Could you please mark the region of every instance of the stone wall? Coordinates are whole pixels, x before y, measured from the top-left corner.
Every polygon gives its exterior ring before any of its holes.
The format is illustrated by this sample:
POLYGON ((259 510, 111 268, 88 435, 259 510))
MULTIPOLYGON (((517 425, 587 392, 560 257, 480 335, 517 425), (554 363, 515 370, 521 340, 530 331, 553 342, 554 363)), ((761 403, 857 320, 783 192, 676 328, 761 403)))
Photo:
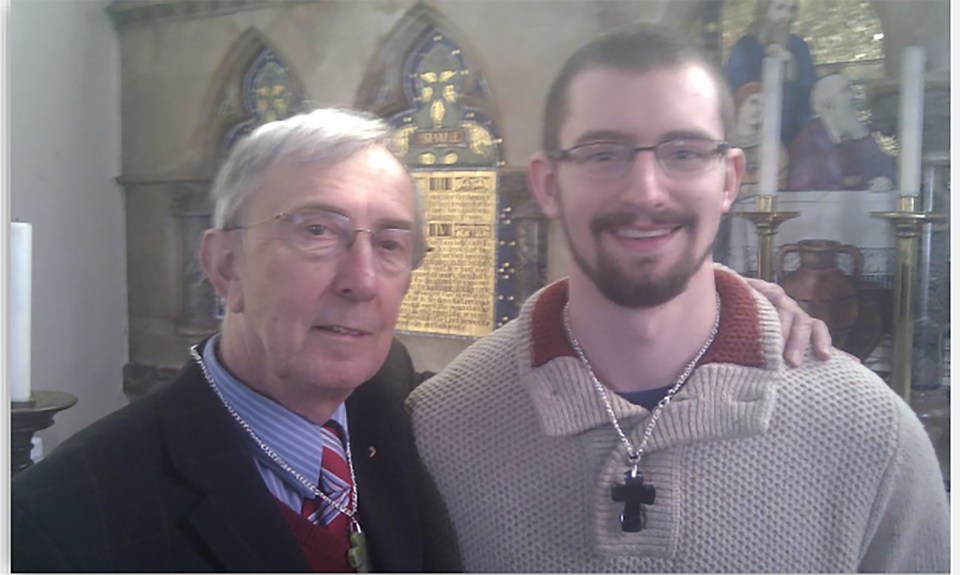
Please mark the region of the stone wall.
MULTIPOLYGON (((700 34, 700 1, 553 1, 493 2, 482 0, 390 0, 302 2, 160 0, 150 2, 123 0, 110 4, 120 38, 122 101, 122 182, 126 190, 127 209, 131 374, 160 369, 155 375, 163 378, 186 358, 186 346, 214 328, 215 323, 190 321, 190 310, 199 300, 185 287, 191 280, 189 261, 198 223, 202 221, 206 190, 216 167, 216 145, 230 111, 223 88, 237 74, 238 56, 257 42, 269 47, 287 64, 307 105, 362 105, 366 85, 385 47, 413 9, 434 14, 439 25, 462 45, 470 66, 483 71, 491 95, 493 118, 503 139, 504 168, 516 172, 538 148, 542 102, 549 83, 568 54, 599 33, 633 21, 663 22, 692 37, 700 34)), ((420 369, 438 370, 471 342, 467 339, 404 336, 420 369)), ((550 227, 546 276, 549 281, 563 275, 569 259, 560 230, 550 227)), ((903 10, 882 1, 875 3, 884 28, 896 27, 903 10)), ((917 33, 900 31, 884 42, 886 50, 898 50, 917 33)), ((942 66, 944 41, 927 42, 935 53, 928 60, 942 66)), ((868 242, 867 247, 890 248, 893 234, 868 242)), ((798 222, 791 224, 791 237, 809 237, 798 222)), ((947 0, 925 0, 939 11, 947 0)))

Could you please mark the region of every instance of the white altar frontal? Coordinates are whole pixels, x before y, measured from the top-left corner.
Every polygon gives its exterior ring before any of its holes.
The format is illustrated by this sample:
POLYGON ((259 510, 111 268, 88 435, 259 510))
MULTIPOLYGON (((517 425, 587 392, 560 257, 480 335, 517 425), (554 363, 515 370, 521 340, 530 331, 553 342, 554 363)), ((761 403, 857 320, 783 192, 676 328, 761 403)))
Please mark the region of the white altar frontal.
MULTIPOLYGON (((871 212, 895 210, 898 196, 897 191, 879 192, 841 190, 827 191, 777 192, 776 209, 782 211, 798 211, 800 216, 782 223, 774 240, 774 254, 783 246, 807 239, 819 239, 832 240, 857 247, 863 255, 863 268, 861 274, 865 278, 889 286, 895 268, 896 238, 893 227, 885 220, 871 216, 871 212)), ((755 210, 756 197, 736 202, 733 210, 727 265, 744 275, 755 276, 757 269, 757 236, 753 223, 735 214, 755 210)), ((848 258, 841 258, 840 268, 850 274, 853 265, 848 258)), ((790 271, 796 267, 795 254, 784 262, 784 271, 790 271)))

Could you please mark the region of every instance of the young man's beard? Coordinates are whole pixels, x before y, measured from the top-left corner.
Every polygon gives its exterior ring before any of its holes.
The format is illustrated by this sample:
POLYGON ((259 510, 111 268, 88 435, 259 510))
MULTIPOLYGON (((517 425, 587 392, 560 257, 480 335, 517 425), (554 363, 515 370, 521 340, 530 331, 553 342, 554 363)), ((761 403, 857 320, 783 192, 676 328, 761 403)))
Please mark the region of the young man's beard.
MULTIPOLYGON (((595 248, 595 266, 591 265, 574 243, 565 216, 565 211, 560 201, 561 225, 571 254, 578 268, 588 277, 606 299, 619 306, 630 309, 652 308, 670 301, 685 290, 693 276, 713 253, 713 242, 709 243, 701 254, 685 253, 681 260, 663 272, 662 277, 640 276, 614 260, 607 251, 601 249, 601 234, 607 229, 621 225, 628 225, 634 218, 634 214, 627 212, 614 212, 596 216, 591 223, 591 230, 595 248)), ((695 230, 699 224, 699 218, 693 213, 675 213, 670 215, 671 223, 676 223, 688 230, 695 230)))

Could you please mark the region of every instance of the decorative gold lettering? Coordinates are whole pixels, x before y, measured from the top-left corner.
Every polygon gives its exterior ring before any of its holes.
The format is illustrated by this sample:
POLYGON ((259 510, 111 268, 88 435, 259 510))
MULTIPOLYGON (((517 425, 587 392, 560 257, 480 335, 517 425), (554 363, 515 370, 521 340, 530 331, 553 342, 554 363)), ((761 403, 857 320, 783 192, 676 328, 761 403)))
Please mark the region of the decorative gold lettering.
POLYGON ((432 130, 419 130, 411 135, 416 146, 458 145, 463 145, 466 139, 465 131, 461 129, 434 129, 432 130))
POLYGON ((497 176, 494 170, 415 172, 414 176, 422 192, 427 226, 427 242, 433 249, 420 269, 414 273, 397 324, 398 330, 478 337, 488 334, 494 327, 493 319, 496 273, 496 236, 497 176))

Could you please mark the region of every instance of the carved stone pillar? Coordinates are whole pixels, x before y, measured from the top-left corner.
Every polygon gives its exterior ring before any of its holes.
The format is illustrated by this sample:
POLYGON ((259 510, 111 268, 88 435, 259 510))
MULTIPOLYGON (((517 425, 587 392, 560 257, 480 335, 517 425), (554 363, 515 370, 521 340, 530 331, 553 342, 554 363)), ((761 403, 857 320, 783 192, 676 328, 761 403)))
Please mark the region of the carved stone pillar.
POLYGON ((128 296, 130 361, 123 369, 123 389, 130 399, 135 399, 172 380, 188 357, 188 347, 216 329, 218 320, 215 316, 216 303, 211 286, 205 280, 197 262, 197 252, 202 231, 208 227, 210 210, 207 204, 207 191, 211 181, 204 178, 160 178, 145 180, 121 178, 120 183, 125 187, 127 212, 128 296))
POLYGON ((175 205, 175 215, 179 221, 181 246, 180 264, 181 272, 181 301, 180 312, 177 322, 177 329, 182 333, 192 335, 205 335, 215 331, 218 322, 215 290, 205 277, 199 264, 198 255, 199 247, 203 232, 210 227, 211 213, 207 196, 210 182, 187 182, 179 185, 178 200, 175 205))
MULTIPOLYGON (((500 181, 500 192, 503 202, 511 207, 511 216, 515 224, 516 235, 515 242, 515 254, 518 261, 515 271, 516 290, 512 297, 513 308, 518 311, 523 302, 546 282, 546 253, 548 226, 549 222, 528 190, 525 168, 518 168, 501 168, 500 181)), ((516 313, 510 315, 515 318, 516 313)))

